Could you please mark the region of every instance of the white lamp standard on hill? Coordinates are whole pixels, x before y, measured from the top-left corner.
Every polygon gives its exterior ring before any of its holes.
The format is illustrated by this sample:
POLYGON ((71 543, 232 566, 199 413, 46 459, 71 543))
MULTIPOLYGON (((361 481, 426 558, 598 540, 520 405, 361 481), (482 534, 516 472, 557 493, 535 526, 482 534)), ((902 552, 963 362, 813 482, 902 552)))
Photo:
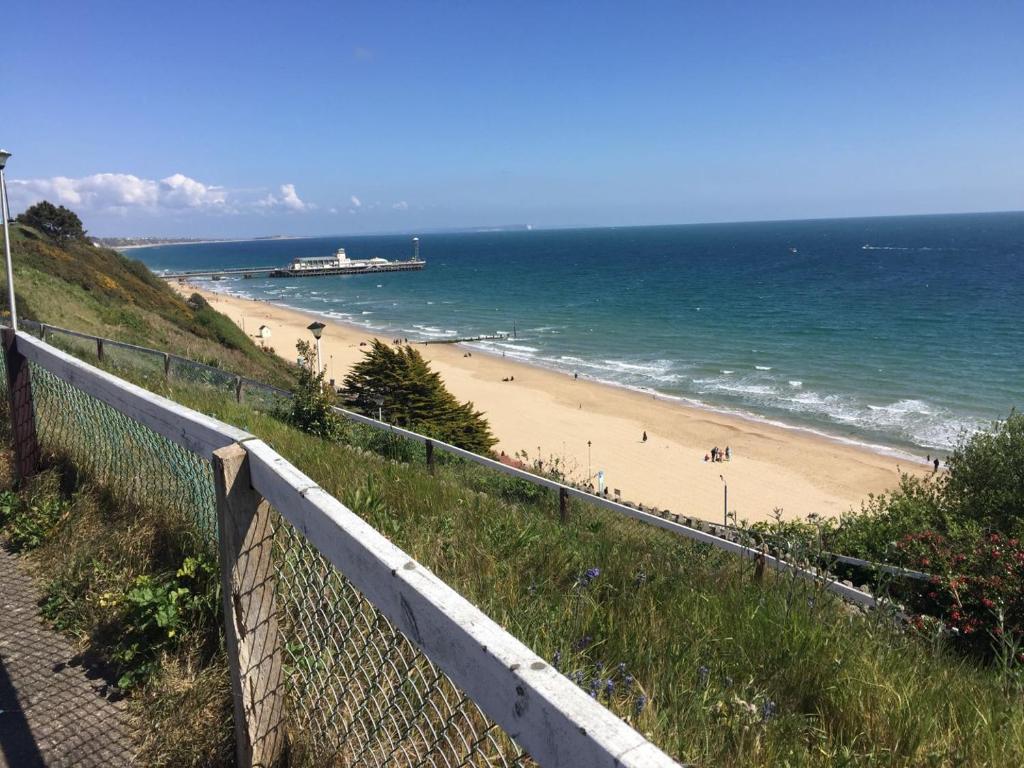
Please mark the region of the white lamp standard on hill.
POLYGON ((313 333, 316 343, 316 373, 319 374, 322 372, 321 357, 321 347, 320 342, 323 330, 326 326, 322 323, 318 322, 314 322, 306 328, 313 333))
POLYGON ((8 159, 12 155, 8 151, 0 149, 0 214, 2 214, 4 235, 9 307, 11 316, 10 323, 12 329, 17 331, 17 321, 11 252, 9 228, 8 221, 10 217, 9 208, 4 170, 8 159))

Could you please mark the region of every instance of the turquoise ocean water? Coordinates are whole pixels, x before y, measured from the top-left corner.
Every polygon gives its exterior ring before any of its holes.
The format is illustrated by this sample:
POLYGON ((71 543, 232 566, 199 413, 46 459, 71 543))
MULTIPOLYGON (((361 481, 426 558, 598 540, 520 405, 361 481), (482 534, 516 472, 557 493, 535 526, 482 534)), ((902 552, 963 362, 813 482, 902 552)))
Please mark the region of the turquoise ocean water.
MULTIPOLYGON (((411 340, 517 332, 514 339, 476 344, 479 348, 541 366, 874 445, 921 454, 949 449, 962 431, 976 429, 1024 404, 1024 213, 541 231, 503 231, 421 235, 421 254, 429 264, 423 272, 360 276, 289 279, 226 279, 208 284, 213 289, 280 303, 411 340)), ((407 258, 410 252, 410 236, 352 236, 153 247, 127 252, 157 270, 208 267, 282 265, 298 256, 326 255, 343 246, 351 257, 407 258)))

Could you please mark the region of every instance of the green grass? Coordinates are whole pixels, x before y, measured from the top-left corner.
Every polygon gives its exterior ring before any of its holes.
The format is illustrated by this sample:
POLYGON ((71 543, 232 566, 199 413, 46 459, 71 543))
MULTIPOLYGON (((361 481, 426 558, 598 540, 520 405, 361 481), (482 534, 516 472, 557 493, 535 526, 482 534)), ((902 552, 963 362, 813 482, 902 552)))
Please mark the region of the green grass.
MULTIPOLYGON (((442 462, 433 476, 420 464, 394 462, 357 446, 372 440, 363 430, 350 429, 351 446, 328 443, 292 429, 274 417, 219 396, 172 384, 163 393, 259 436, 545 658, 560 657, 559 667, 588 690, 596 679, 599 698, 672 755, 687 763, 736 765, 1011 765, 1024 763, 1024 710, 1016 680, 950 653, 939 640, 905 632, 884 611, 866 615, 840 603, 817 585, 772 574, 759 584, 749 562, 573 501, 568 526, 559 524, 554 493, 532 498, 494 472, 456 461, 442 462), (584 587, 581 576, 593 567, 601 573, 584 587)), ((417 457, 418 448, 406 448, 407 457, 417 457)))

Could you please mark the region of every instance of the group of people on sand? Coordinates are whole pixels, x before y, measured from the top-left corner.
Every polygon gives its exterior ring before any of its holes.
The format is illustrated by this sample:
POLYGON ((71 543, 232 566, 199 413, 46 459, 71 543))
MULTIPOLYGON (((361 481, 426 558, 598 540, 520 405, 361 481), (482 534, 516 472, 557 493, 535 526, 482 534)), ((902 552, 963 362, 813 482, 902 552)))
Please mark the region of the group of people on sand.
POLYGON ((705 454, 704 461, 707 462, 714 462, 731 461, 731 448, 727 445, 723 451, 716 446, 711 449, 710 453, 705 454))
POLYGON ((512 376, 503 378, 502 381, 505 382, 514 382, 514 375, 512 376))

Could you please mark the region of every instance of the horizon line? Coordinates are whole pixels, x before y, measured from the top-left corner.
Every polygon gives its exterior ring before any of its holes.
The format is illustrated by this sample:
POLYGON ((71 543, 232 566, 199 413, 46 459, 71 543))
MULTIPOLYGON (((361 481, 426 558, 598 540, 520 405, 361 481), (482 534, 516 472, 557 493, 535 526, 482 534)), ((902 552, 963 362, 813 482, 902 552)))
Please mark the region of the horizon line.
POLYGON ((367 237, 409 235, 417 233, 436 234, 464 234, 513 230, 528 231, 556 231, 651 228, 656 227, 687 227, 781 223, 800 223, 824 221, 848 221, 864 219, 887 219, 956 216, 1024 214, 1024 209, 1005 209, 1001 210, 976 210, 918 213, 884 214, 838 216, 820 216, 805 218, 776 218, 729 220, 709 220, 689 222, 666 222, 645 224, 557 225, 533 225, 528 222, 488 225, 427 227, 420 229, 393 229, 364 232, 345 232, 310 234, 291 234, 285 233, 224 236, 180 235, 93 235, 97 239, 113 238, 134 239, 166 239, 199 240, 215 242, 285 239, 317 239, 335 237, 367 237))

